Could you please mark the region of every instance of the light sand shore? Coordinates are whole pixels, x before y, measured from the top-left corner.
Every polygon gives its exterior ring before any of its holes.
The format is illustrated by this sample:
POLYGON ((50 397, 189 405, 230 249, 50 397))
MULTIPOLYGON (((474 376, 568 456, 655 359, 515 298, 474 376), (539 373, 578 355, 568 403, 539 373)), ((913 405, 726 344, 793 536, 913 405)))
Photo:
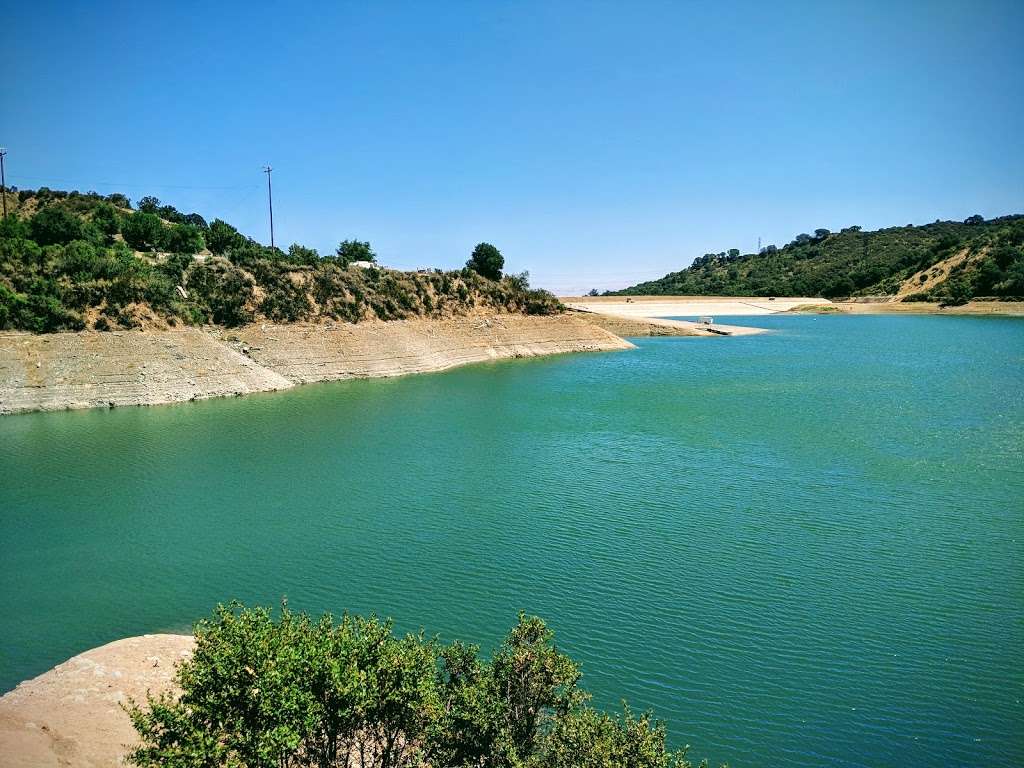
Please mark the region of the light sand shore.
POLYGON ((751 316, 775 314, 788 311, 797 305, 831 304, 827 299, 802 297, 777 297, 773 299, 752 297, 731 297, 639 296, 632 297, 610 296, 606 297, 562 297, 561 301, 571 308, 619 316, 656 318, 698 316, 751 316))
POLYGON ((144 703, 147 691, 158 694, 171 688, 175 663, 191 654, 194 639, 189 635, 156 634, 123 639, 80 654, 38 677, 24 682, 0 698, 0 768, 113 768, 122 764, 129 745, 137 742, 135 731, 121 705, 132 699, 144 703))
POLYGON ((832 305, 842 312, 852 314, 931 314, 954 315, 987 315, 1024 316, 1024 302, 995 302, 973 301, 963 305, 943 307, 937 303, 927 302, 837 302, 832 305))

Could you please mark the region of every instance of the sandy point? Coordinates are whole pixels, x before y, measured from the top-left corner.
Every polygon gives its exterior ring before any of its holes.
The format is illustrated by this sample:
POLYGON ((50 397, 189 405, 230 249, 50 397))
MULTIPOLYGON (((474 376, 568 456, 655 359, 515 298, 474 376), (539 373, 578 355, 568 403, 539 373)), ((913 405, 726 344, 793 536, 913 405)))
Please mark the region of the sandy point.
POLYGON ((0 698, 0 768, 30 768, 66 766, 94 768, 124 765, 124 754, 137 742, 136 733, 121 705, 131 699, 144 702, 147 691, 157 694, 171 689, 176 663, 191 656, 194 641, 191 635, 154 634, 122 639, 77 655, 40 676, 24 682, 0 698))

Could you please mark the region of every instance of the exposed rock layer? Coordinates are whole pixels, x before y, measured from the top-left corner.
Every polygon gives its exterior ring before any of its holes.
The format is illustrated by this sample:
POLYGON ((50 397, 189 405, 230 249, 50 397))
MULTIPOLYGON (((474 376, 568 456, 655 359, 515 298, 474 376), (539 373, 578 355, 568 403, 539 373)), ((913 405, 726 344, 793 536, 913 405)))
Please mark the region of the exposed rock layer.
POLYGON ((351 378, 389 376, 441 370, 472 362, 573 352, 627 349, 633 345, 582 318, 567 315, 551 316, 494 315, 443 320, 419 320, 349 324, 256 325, 229 332, 217 333, 188 328, 160 331, 85 332, 36 335, 18 332, 0 333, 0 414, 30 411, 167 403, 287 388, 299 383, 351 378))

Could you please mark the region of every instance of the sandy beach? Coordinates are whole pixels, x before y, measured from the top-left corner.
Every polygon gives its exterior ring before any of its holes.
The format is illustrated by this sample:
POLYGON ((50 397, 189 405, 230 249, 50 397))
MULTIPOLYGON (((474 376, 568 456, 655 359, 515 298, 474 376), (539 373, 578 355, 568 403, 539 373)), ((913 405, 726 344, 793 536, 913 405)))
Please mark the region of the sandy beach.
POLYGON ((800 305, 828 305, 832 303, 827 299, 808 297, 777 297, 772 299, 756 297, 663 296, 603 296, 599 297, 562 297, 561 301, 569 308, 626 317, 647 317, 654 318, 700 316, 751 316, 775 314, 788 311, 800 305))
POLYGON ((959 306, 943 306, 935 302, 867 301, 832 301, 823 298, 793 297, 776 297, 772 299, 757 297, 659 296, 602 296, 598 297, 562 297, 561 301, 570 308, 620 317, 643 318, 656 318, 698 316, 755 316, 790 312, 866 314, 931 314, 1024 316, 1024 302, 1008 301, 972 301, 959 306))

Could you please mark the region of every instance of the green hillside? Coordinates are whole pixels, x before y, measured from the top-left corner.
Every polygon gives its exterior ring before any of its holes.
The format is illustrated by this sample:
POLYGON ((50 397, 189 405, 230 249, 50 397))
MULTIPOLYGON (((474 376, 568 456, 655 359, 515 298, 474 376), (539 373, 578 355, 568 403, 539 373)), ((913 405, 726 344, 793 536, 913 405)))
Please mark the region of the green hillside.
POLYGON ((974 215, 963 222, 941 221, 921 226, 910 225, 865 232, 854 226, 835 233, 819 228, 813 235, 802 234, 780 249, 770 245, 757 254, 740 254, 737 249, 698 257, 689 268, 611 294, 628 295, 822 296, 832 298, 857 296, 900 295, 905 300, 933 300, 957 303, 973 297, 1011 298, 1024 296, 1024 216, 1016 215, 986 220, 974 215))
POLYGON ((454 271, 428 270, 406 272, 375 266, 356 266, 352 263, 376 260, 368 242, 344 240, 335 253, 321 256, 316 250, 293 243, 287 252, 259 244, 219 218, 209 223, 198 213, 185 214, 151 197, 142 198, 134 209, 126 196, 43 190, 7 193, 8 214, 0 223, 0 329, 42 331, 174 326, 178 324, 236 326, 260 320, 283 322, 329 319, 352 322, 461 315, 480 310, 549 315, 562 309, 550 292, 529 289, 526 275, 500 275, 504 260, 494 247, 480 243, 466 268, 454 271))

